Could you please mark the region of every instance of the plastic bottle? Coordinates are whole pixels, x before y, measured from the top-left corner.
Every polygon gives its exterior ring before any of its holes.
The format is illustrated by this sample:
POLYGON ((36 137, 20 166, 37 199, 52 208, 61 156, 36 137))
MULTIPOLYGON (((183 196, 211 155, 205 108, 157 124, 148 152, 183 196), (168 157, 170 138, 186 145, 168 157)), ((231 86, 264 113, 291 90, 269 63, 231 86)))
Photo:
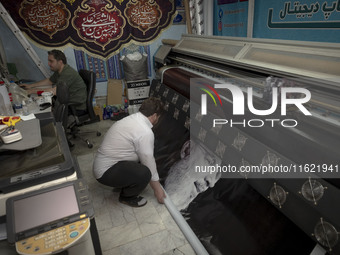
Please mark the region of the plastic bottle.
POLYGON ((26 103, 26 105, 28 109, 28 113, 33 113, 37 111, 39 110, 37 109, 39 109, 37 105, 33 100, 32 98, 29 98, 26 103))
POLYGON ((28 106, 26 104, 24 99, 22 102, 22 114, 25 116, 29 114, 28 110, 28 106))
POLYGON ((12 111, 14 116, 14 111, 13 98, 12 93, 8 93, 10 101, 10 103, 11 113, 12 111))
POLYGON ((16 94, 14 94, 13 97, 13 104, 14 110, 17 115, 22 115, 22 101, 20 95, 16 94))
POLYGON ((113 115, 113 111, 112 106, 108 105, 106 107, 106 112, 107 114, 106 119, 110 119, 113 115))
POLYGON ((128 111, 128 105, 129 107, 128 102, 128 101, 126 98, 124 101, 124 110, 126 114, 128 111))
POLYGON ((103 106, 103 120, 106 120, 107 118, 107 111, 105 103, 103 106))
POLYGON ((1 83, 0 81, 0 93, 2 97, 3 101, 2 103, 1 101, 1 105, 3 108, 4 109, 0 111, 2 111, 4 115, 14 115, 14 113, 11 100, 6 87, 4 84, 3 80, 1 83))
POLYGON ((6 116, 8 115, 7 110, 6 108, 4 99, 1 93, 0 94, 0 116, 6 116))
POLYGON ((8 92, 12 94, 13 99, 13 103, 20 103, 21 105, 22 100, 27 99, 28 97, 27 91, 21 88, 13 81, 11 81, 8 85, 7 83, 8 91, 8 92), (18 102, 14 101, 17 100, 18 100, 18 102))

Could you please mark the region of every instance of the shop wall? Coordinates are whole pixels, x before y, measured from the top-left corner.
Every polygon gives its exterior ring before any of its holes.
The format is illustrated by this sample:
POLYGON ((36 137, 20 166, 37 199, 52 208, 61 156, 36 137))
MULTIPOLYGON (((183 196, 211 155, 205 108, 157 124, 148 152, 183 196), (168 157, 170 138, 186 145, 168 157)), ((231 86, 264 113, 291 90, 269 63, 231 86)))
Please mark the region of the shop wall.
POLYGON ((214 30, 213 28, 214 35, 223 36, 247 37, 248 8, 248 1, 228 0, 215 0, 214 7, 214 30))
MULTIPOLYGON (((30 79, 36 81, 38 81, 45 78, 17 39, 5 23, 0 18, 0 30, 1 38, 6 54, 7 62, 16 64, 18 71, 18 77, 21 79, 30 79)), ((150 44, 150 50, 151 60, 153 60, 153 56, 162 43, 162 39, 170 39, 179 40, 182 34, 186 33, 186 26, 181 24, 182 25, 172 25, 167 30, 163 31, 157 39, 150 44)), ((51 49, 41 48, 28 39, 29 43, 35 51, 42 62, 48 68, 47 51, 51 49)), ((67 47, 59 48, 65 53, 69 65, 76 69, 77 67, 74 51, 74 49, 66 46, 67 47)), ((100 82, 97 82, 97 88, 96 97, 107 96, 107 81, 100 82)), ((153 61, 151 61, 151 80, 155 75, 153 64, 153 61)))
POLYGON ((340 43, 340 1, 336 0, 312 1, 305 0, 295 1, 275 0, 277 1, 261 0, 247 1, 241 0, 215 0, 214 5, 214 35, 243 37, 247 37, 248 12, 251 7, 250 13, 254 18, 248 22, 253 22, 252 27, 252 38, 280 39, 287 40, 325 42, 340 43))
MULTIPOLYGON (((162 43, 162 39, 168 39, 179 40, 182 34, 186 33, 186 25, 172 25, 159 36, 157 40, 153 41, 150 45, 150 54, 152 60, 154 55, 157 50, 162 43)), ((73 48, 69 47, 63 49, 64 52, 67 58, 68 62, 73 68, 77 69, 76 61, 73 48)), ((95 97, 107 96, 107 80, 102 82, 97 82, 97 89, 95 97)), ((33 47, 36 51, 42 61, 47 65, 47 51, 36 46, 32 44, 33 47)), ((153 61, 151 62, 151 74, 150 79, 154 78, 155 74, 153 65, 153 61)))
POLYGON ((274 1, 262 0, 255 0, 253 33, 255 38, 285 39, 303 41, 329 42, 338 43, 340 42, 340 1, 332 1, 328 0, 320 1, 292 1, 278 0, 274 1))

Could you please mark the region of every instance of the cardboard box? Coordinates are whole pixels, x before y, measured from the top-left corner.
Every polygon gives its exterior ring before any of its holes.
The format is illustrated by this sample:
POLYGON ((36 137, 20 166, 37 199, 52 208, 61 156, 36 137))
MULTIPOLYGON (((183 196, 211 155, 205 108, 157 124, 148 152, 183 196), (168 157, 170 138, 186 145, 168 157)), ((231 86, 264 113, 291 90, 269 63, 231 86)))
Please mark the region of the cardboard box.
POLYGON ((150 80, 148 79, 144 80, 134 81, 126 81, 127 92, 129 103, 129 105, 133 105, 140 104, 147 98, 149 97, 150 89, 150 80))
POLYGON ((96 116, 97 114, 100 118, 100 120, 103 120, 103 111, 101 107, 99 106, 94 106, 93 109, 96 116))
POLYGON ((122 104, 123 85, 122 80, 112 79, 108 79, 107 88, 107 105, 113 105, 122 104))

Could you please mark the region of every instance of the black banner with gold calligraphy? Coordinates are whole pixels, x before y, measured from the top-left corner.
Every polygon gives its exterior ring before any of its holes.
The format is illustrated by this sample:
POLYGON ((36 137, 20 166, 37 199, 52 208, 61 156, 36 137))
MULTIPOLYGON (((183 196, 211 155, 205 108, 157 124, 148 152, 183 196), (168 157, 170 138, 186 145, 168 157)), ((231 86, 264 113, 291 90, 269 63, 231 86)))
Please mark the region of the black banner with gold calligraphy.
POLYGON ((175 5, 174 0, 21 0, 13 2, 13 0, 1 0, 2 3, 20 29, 24 32, 34 41, 41 45, 52 48, 64 46, 69 43, 77 48, 81 48, 93 54, 106 58, 117 53, 121 47, 128 44, 132 41, 137 44, 143 45, 148 44, 153 40, 166 28, 171 25, 175 15, 175 5))

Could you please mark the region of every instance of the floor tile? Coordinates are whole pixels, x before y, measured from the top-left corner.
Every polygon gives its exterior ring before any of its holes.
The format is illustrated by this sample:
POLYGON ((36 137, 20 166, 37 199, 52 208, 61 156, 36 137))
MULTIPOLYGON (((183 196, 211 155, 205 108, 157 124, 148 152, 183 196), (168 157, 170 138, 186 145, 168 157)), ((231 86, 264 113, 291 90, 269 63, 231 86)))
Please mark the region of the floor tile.
POLYGON ((111 228, 107 230, 101 231, 99 231, 99 236, 101 244, 102 250, 106 251, 121 245, 126 244, 131 242, 142 238, 142 235, 139 228, 138 223, 135 221, 124 225, 116 227, 111 228))
POLYGON ((169 251, 162 254, 160 255, 183 255, 185 254, 176 248, 174 249, 169 251))
POLYGON ((125 255, 159 255, 167 251, 172 250, 176 248, 174 244, 169 236, 169 234, 167 230, 163 230, 163 231, 156 233, 146 237, 127 244, 120 247, 121 253, 125 255))
POLYGON ((125 255, 120 252, 120 248, 118 247, 111 249, 103 252, 103 255, 125 255))
POLYGON ((196 254, 194 250, 193 249, 190 244, 187 244, 183 246, 176 248, 181 252, 183 253, 181 254, 190 255, 194 255, 196 254))
POLYGON ((134 208, 133 210, 143 236, 147 236, 155 233, 165 229, 161 218, 152 204, 153 203, 147 203, 146 205, 140 208, 134 208))
POLYGON ((117 200, 118 200, 118 198, 114 199, 115 198, 106 198, 107 203, 107 207, 109 211, 110 218, 112 222, 113 226, 118 226, 129 223, 130 222, 136 221, 135 215, 134 214, 131 208, 121 206, 117 200))
POLYGON ((77 160, 83 176, 88 185, 95 212, 96 223, 103 253, 103 255, 156 255, 194 255, 195 253, 180 230, 165 206, 158 203, 154 196, 152 188, 148 186, 141 195, 147 199, 148 203, 143 207, 139 208, 135 208, 122 204, 118 200, 119 194, 119 190, 114 192, 112 188, 98 183, 93 176, 92 167, 95 154, 106 132, 114 122, 110 120, 107 120, 95 123, 81 127, 81 130, 99 130, 103 135, 99 137, 92 133, 88 137, 93 143, 93 148, 89 149, 85 143, 79 139, 74 140, 75 145, 71 152, 77 160))
POLYGON ((158 212, 161 218, 164 225, 169 232, 174 243, 175 243, 176 247, 182 246, 186 244, 187 244, 187 240, 169 212, 168 211, 165 206, 162 208, 160 208, 158 212))
POLYGON ((111 229, 113 226, 110 216, 109 209, 108 211, 107 207, 101 207, 99 208, 95 208, 95 218, 98 231, 101 231, 111 229))

